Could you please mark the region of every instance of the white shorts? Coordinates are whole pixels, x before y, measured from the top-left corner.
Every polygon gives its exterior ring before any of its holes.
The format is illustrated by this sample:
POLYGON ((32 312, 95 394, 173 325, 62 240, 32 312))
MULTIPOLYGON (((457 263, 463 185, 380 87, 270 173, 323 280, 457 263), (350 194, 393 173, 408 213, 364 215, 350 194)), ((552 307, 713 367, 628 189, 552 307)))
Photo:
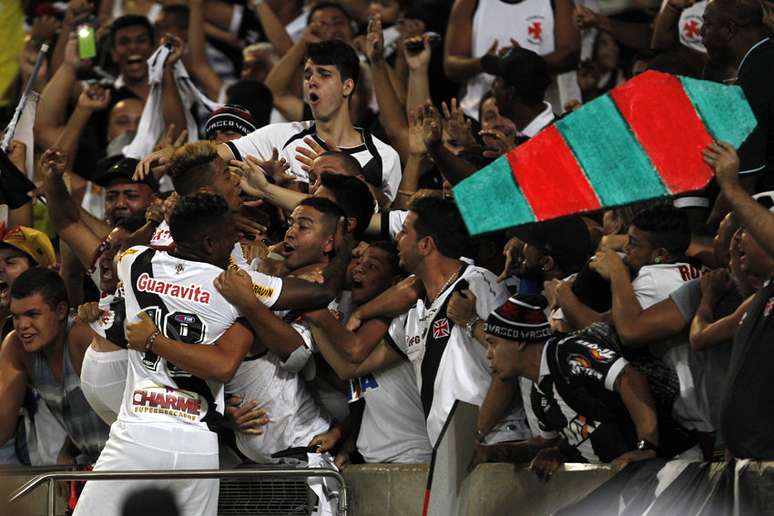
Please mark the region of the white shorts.
POLYGON ((81 371, 81 388, 86 399, 93 409, 106 424, 111 425, 116 419, 123 397, 127 373, 128 352, 124 349, 107 352, 97 352, 89 345, 84 356, 81 371))
POLYGON ((263 357, 243 362, 232 379, 226 386, 226 393, 239 396, 245 401, 255 400, 267 412, 270 422, 263 428, 264 434, 255 435, 236 432, 236 440, 239 450, 252 460, 259 463, 278 462, 269 456, 290 447, 307 446, 314 436, 327 431, 330 426, 329 420, 322 416, 305 383, 298 374, 286 371, 279 366, 279 359, 270 352, 263 357))
MULTIPOLYGON (((219 469, 217 435, 212 432, 195 429, 187 429, 180 425, 154 425, 117 421, 111 426, 110 436, 95 466, 93 471, 219 469)), ((91 481, 87 483, 77 503, 74 516, 121 516, 123 502, 127 496, 137 490, 149 487, 167 489, 173 493, 181 516, 216 516, 218 503, 219 479, 188 480, 157 480, 91 481)))

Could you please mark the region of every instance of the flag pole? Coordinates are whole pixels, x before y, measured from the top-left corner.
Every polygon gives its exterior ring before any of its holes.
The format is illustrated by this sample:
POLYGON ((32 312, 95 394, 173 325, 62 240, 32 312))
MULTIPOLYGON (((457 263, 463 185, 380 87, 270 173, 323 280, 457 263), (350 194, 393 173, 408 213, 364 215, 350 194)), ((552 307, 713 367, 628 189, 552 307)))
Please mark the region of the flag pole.
POLYGON ((7 153, 9 147, 13 137, 15 130, 25 106, 29 95, 37 78, 45 56, 49 49, 48 43, 43 43, 38 54, 34 67, 25 87, 19 102, 16 107, 12 118, 5 130, 2 142, 0 144, 0 151, 7 153))

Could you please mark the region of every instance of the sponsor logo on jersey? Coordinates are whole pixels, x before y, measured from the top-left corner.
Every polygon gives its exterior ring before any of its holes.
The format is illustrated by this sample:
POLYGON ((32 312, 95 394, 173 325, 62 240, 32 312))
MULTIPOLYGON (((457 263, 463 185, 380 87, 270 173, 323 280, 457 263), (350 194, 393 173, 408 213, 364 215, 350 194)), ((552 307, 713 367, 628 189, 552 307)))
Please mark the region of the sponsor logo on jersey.
POLYGON ((152 237, 150 241, 150 246, 166 246, 170 244, 172 239, 171 233, 170 229, 162 227, 163 228, 157 228, 152 237))
POLYGON ((146 292, 173 297, 202 304, 210 304, 211 293, 199 285, 192 283, 187 286, 175 284, 170 282, 154 278, 146 273, 142 273, 137 280, 136 287, 139 292, 146 292))
POLYGON ((699 278, 703 273, 697 268, 690 265, 679 265, 678 268, 682 280, 687 282, 688 281, 699 278))
POLYGON ((119 263, 125 256, 129 256, 135 254, 139 252, 139 250, 134 248, 129 248, 122 252, 119 256, 119 263))
POLYGON ((595 343, 583 340, 579 340, 578 342, 588 349, 591 356, 596 360, 600 362, 606 363, 612 360, 616 357, 616 352, 611 349, 605 349, 601 347, 595 343))
POLYGON ((601 381, 603 378, 602 374, 594 369, 592 369, 588 360, 584 357, 580 355, 571 355, 571 356, 568 362, 570 366, 571 374, 578 376, 587 376, 601 381))
POLYGON ((577 418, 573 419, 569 424, 566 432, 563 433, 569 442, 574 445, 586 440, 597 427, 597 423, 594 421, 589 421, 583 415, 578 415, 577 418))
POLYGON ((115 312, 112 310, 105 310, 101 312, 98 320, 101 327, 106 329, 112 327, 115 320, 115 312))
POLYGON ((253 283, 253 289, 256 297, 261 298, 271 298, 274 293, 274 289, 266 286, 255 283, 253 283))
POLYGON ((534 45, 539 45, 543 43, 544 20, 544 16, 532 16, 526 19, 528 24, 527 33, 527 41, 534 45))
POLYGON ((432 328, 432 332, 434 339, 438 339, 448 337, 450 333, 450 328, 449 323, 447 318, 443 318, 438 320, 433 323, 432 328))
POLYGON ((206 412, 206 404, 195 394, 164 387, 148 387, 134 390, 132 397, 132 411, 139 414, 158 414, 167 415, 196 422, 200 420, 202 415, 206 412))
POLYGON ((764 309, 764 316, 768 318, 774 309, 774 298, 771 298, 767 303, 764 309))

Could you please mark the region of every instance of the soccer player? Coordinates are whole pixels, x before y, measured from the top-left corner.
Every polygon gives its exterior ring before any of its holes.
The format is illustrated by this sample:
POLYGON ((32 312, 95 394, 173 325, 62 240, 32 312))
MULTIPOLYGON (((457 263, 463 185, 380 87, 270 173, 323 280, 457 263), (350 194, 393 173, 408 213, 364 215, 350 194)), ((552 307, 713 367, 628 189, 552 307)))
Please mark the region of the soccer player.
POLYGON ((304 98, 311 108, 313 120, 268 125, 242 138, 219 145, 218 150, 221 157, 227 162, 233 159, 242 160, 248 155, 254 155, 265 160, 271 158, 273 149, 277 149, 290 166, 289 172, 300 182, 309 184, 309 177, 302 162, 297 159, 297 155, 303 155, 299 148, 309 151, 311 147, 304 139, 310 137, 324 149, 331 145, 357 159, 363 168, 363 174, 368 182, 378 188, 391 201, 396 197, 401 177, 400 160, 395 150, 366 131, 353 126, 350 117, 350 99, 356 88, 360 70, 356 52, 346 42, 334 40, 310 44, 306 56, 303 87, 304 98))

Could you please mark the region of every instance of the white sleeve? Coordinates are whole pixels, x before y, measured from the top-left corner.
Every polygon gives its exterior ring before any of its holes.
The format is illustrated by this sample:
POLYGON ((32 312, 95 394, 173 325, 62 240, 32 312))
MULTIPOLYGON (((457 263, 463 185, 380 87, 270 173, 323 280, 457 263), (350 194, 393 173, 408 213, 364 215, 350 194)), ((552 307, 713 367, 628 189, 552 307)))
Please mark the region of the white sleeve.
POLYGON ((274 305, 281 294, 283 285, 283 281, 280 277, 271 276, 255 271, 248 270, 247 273, 251 276, 253 283, 253 288, 257 298, 265 305, 270 308, 274 305))
POLYGON ((392 147, 386 146, 382 155, 382 189, 383 193, 390 201, 394 200, 397 194, 402 177, 402 173, 400 159, 398 154, 392 147))
POLYGON ((302 338, 304 345, 298 347, 290 354, 286 360, 280 362, 280 366, 285 370, 292 373, 298 373, 303 370, 315 351, 312 334, 308 327, 299 323, 291 323, 291 326, 302 338))
POLYGON ((402 210, 392 210, 388 212, 388 227, 389 235, 392 240, 395 240, 397 235, 401 230, 404 222, 408 214, 408 211, 402 210))
POLYGON ((646 272, 637 276, 632 283, 632 287, 636 298, 643 310, 648 308, 659 301, 658 296, 659 289, 657 287, 654 276, 651 272, 647 271, 646 272))
POLYGON ((405 359, 408 359, 407 354, 407 350, 405 334, 405 326, 407 317, 407 313, 397 317, 392 320, 385 336, 385 340, 389 346, 405 359))
POLYGON ((275 146, 279 151, 282 151, 281 147, 284 141, 280 141, 287 131, 282 130, 284 126, 289 124, 270 124, 237 139, 225 143, 231 150, 236 160, 243 160, 246 155, 252 155, 264 160, 270 158, 272 154, 272 150, 275 146))

